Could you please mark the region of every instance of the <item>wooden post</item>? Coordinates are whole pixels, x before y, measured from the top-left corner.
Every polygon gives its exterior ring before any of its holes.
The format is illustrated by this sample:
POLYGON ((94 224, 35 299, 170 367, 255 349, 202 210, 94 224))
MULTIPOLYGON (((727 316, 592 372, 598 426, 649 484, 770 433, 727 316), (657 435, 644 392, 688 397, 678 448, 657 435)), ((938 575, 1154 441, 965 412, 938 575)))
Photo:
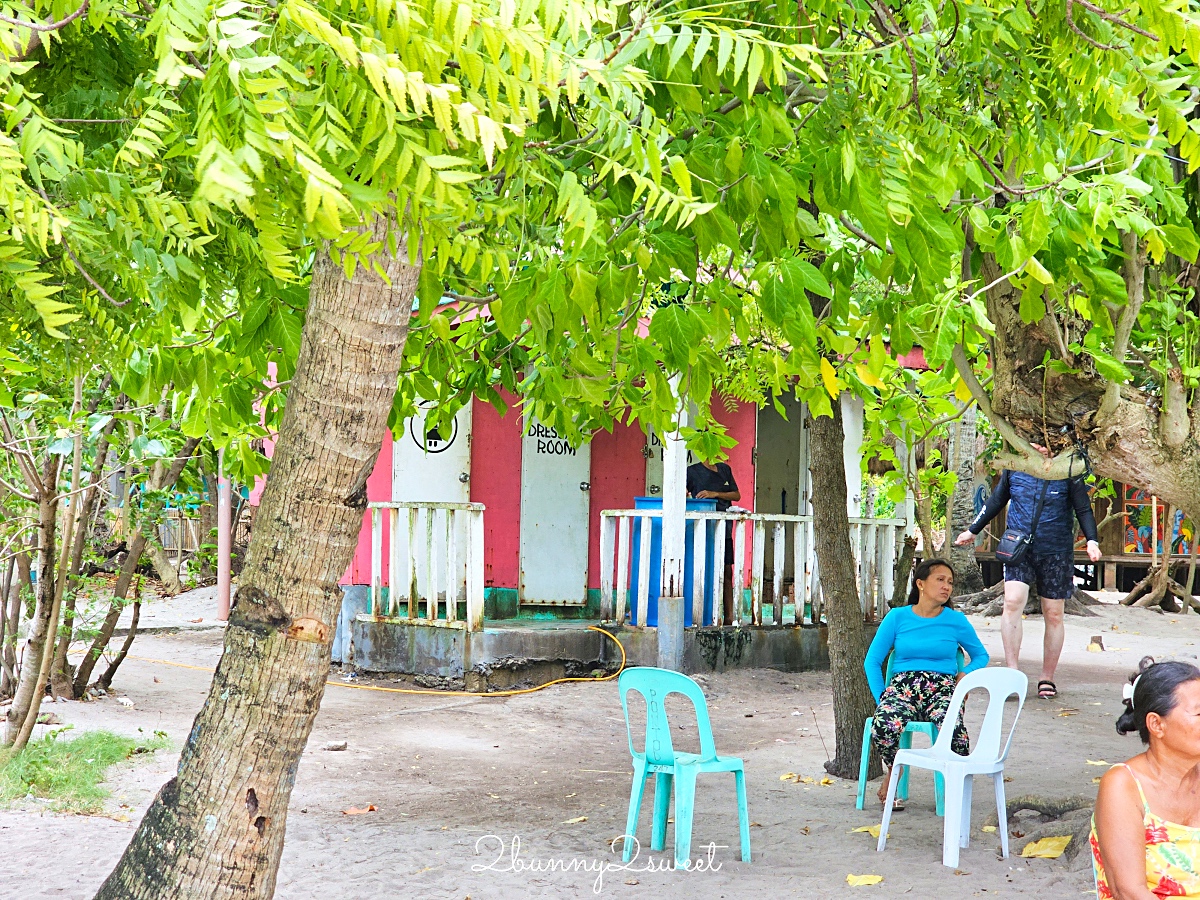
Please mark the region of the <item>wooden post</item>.
POLYGON ((1151 539, 1152 561, 1152 568, 1157 566, 1158 562, 1158 508, 1157 497, 1152 495, 1152 520, 1151 539))

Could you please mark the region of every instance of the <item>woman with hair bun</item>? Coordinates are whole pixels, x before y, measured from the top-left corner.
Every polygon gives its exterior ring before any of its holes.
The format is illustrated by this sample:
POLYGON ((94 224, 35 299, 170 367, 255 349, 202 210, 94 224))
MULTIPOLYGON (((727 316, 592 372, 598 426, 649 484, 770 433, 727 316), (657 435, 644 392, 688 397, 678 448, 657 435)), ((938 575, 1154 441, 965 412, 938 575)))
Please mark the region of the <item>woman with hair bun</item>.
POLYGON ((1113 767, 1101 780, 1090 836, 1099 900, 1156 900, 1168 897, 1200 898, 1200 669, 1191 663, 1180 661, 1155 662, 1147 656, 1123 691, 1125 710, 1115 724, 1120 735, 1137 732, 1147 749, 1127 762, 1113 767))

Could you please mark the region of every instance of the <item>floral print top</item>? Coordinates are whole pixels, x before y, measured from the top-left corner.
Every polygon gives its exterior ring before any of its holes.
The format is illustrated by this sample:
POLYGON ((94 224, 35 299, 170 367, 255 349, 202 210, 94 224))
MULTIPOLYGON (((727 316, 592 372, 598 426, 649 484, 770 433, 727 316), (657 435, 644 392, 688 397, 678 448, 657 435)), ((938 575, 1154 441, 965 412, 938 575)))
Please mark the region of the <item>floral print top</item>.
MULTIPOLYGON (((1143 820, 1145 828, 1145 840, 1147 887, 1158 898, 1176 897, 1200 900, 1200 827, 1190 827, 1169 822, 1151 812, 1140 783, 1130 767, 1121 762, 1133 777, 1143 804, 1143 820)), ((1093 815, 1090 842, 1096 879, 1098 900, 1114 900, 1114 895, 1108 884, 1099 846, 1093 815)))

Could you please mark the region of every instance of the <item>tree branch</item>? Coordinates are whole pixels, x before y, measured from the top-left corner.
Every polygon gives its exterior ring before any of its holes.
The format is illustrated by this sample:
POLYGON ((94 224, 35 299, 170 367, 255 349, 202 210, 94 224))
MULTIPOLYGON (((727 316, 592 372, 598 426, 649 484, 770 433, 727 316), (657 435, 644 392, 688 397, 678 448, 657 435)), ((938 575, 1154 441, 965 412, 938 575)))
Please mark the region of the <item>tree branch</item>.
POLYGON ((128 299, 119 301, 112 297, 90 274, 82 265, 68 244, 63 239, 63 246, 66 252, 77 269, 87 282, 111 304, 115 306, 120 307, 126 305, 131 301, 128 299))
MULTIPOLYGON (((1118 362, 1125 364, 1130 338, 1144 299, 1145 288, 1146 248, 1133 231, 1122 231, 1119 236, 1124 257, 1121 268, 1122 277, 1126 287, 1127 301, 1120 313, 1114 326, 1113 355, 1118 362)), ((1113 413, 1120 400, 1121 384, 1109 381, 1098 414, 1103 416, 1113 413)))
MULTIPOLYGON (((33 455, 19 449, 11 450, 28 485, 33 488, 35 492, 39 497, 45 492, 45 488, 33 462, 33 455)), ((6 416, 0 411, 0 423, 6 440, 16 447, 17 441, 6 416)))
POLYGON ((1160 40, 1158 36, 1135 25, 1120 17, 1120 14, 1111 13, 1088 0, 1066 0, 1066 20, 1069 27, 1088 42, 1101 49, 1112 50, 1122 49, 1120 47, 1103 44, 1091 38, 1080 30, 1075 23, 1073 17, 1073 8, 1076 4, 1085 9, 1097 15, 1102 19, 1120 27, 1148 38, 1156 42, 1160 40))
POLYGON ((59 30, 84 15, 89 10, 90 0, 83 0, 82 4, 77 10, 61 20, 43 25, 36 23, 0 15, 0 21, 17 27, 28 29, 35 32, 50 32, 59 30))
POLYGON ((1072 471, 1074 451, 1047 460, 1004 418, 993 412, 988 393, 976 376, 962 344, 958 342, 952 352, 952 359, 960 376, 969 389, 980 409, 1009 445, 1017 451, 1017 455, 1001 453, 996 462, 1006 468, 1024 471, 1045 479, 1066 478, 1072 471))
POLYGON ((1191 425, 1182 368, 1173 348, 1168 347, 1170 365, 1165 374, 1162 385, 1162 406, 1159 417, 1159 437, 1166 447, 1177 450, 1187 441, 1191 425))
POLYGON ((849 231, 864 242, 877 249, 885 252, 891 254, 893 250, 889 240, 885 239, 885 246, 881 247, 873 238, 851 220, 846 212, 842 212, 839 216, 838 221, 849 231))

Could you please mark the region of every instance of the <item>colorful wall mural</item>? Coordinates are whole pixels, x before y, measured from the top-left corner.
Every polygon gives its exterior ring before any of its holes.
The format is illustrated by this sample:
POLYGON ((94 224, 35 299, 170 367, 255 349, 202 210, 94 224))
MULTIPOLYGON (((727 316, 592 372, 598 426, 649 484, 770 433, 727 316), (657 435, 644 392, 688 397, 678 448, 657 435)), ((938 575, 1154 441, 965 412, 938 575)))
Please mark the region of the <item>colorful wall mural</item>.
MULTIPOLYGON (((1124 530, 1124 552, 1128 554, 1141 554, 1164 553, 1164 540, 1166 533, 1168 507, 1161 502, 1157 504, 1157 516, 1154 511, 1154 500, 1147 491, 1125 484, 1124 491, 1125 525, 1124 530)), ((1174 555, 1190 555, 1196 534, 1196 525, 1180 511, 1176 511, 1171 527, 1170 553, 1174 555)))

